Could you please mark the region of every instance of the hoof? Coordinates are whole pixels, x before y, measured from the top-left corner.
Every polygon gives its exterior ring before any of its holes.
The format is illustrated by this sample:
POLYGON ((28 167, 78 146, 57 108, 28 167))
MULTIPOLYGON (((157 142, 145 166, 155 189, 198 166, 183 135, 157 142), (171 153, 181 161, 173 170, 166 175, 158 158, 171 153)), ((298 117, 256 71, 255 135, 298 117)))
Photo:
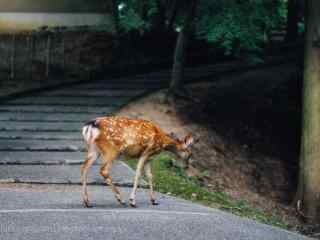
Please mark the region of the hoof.
POLYGON ((132 203, 128 204, 131 206, 129 207, 136 208, 137 208, 137 205, 132 203))
POLYGON ((126 204, 126 202, 120 199, 117 199, 117 200, 120 204, 121 205, 125 206, 126 204))
POLYGON ((153 205, 159 205, 159 202, 157 200, 153 199, 151 201, 152 206, 153 205))
POLYGON ((83 203, 84 207, 89 208, 93 207, 89 204, 89 201, 83 201, 83 203))
POLYGON ((130 207, 136 208, 137 206, 134 200, 133 199, 129 199, 129 203, 130 207))

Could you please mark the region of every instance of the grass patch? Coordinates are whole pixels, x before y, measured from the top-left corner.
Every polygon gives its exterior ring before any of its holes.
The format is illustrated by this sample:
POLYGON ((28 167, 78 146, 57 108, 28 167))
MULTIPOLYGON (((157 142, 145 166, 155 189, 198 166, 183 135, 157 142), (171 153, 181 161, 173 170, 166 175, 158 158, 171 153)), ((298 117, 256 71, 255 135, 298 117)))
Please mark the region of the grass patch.
MULTIPOLYGON (((288 225, 283 222, 280 216, 274 213, 271 214, 260 209, 253 209, 244 201, 236 201, 231 199, 226 193, 220 192, 212 192, 202 186, 200 181, 195 178, 190 178, 185 175, 183 170, 174 164, 174 161, 170 155, 166 153, 162 153, 156 156, 155 156, 151 163, 154 176, 154 185, 156 191, 178 197, 195 202, 203 204, 207 206, 225 210, 234 214, 256 220, 263 223, 283 228, 288 229, 288 225)), ((137 160, 127 160, 128 165, 134 169, 136 168, 137 160)))

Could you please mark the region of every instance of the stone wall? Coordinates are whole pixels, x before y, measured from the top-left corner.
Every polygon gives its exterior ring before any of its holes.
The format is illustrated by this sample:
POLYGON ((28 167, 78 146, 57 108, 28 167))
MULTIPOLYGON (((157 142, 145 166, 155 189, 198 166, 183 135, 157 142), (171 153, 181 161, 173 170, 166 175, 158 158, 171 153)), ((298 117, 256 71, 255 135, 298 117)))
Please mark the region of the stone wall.
POLYGON ((44 13, 45 12, 49 13, 56 12, 60 13, 67 12, 77 13, 81 12, 88 13, 98 12, 103 13, 112 12, 112 0, 0 0, 0 12, 25 12, 23 13, 30 12, 40 12, 44 13))
POLYGON ((106 31, 92 29, 88 27, 80 27, 76 28, 62 28, 44 29, 37 31, 24 32, 14 33, 0 33, 0 87, 9 91, 16 91, 45 86, 49 83, 54 84, 58 81, 65 81, 65 82, 90 78, 90 74, 101 71, 103 68, 108 67, 112 59, 114 48, 114 36, 110 33, 106 31))

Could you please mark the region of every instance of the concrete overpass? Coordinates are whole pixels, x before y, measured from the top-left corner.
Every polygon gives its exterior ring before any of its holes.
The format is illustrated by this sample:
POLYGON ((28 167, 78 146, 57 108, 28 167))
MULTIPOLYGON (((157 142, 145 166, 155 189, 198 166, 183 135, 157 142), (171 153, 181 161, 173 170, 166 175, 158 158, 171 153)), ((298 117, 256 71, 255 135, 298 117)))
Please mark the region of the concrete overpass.
POLYGON ((56 26, 84 26, 107 25, 110 31, 114 31, 112 17, 112 1, 94 0, 86 1, 88 0, 50 0, 46 1, 36 0, 2 0, 0 3, 0 31, 23 31, 33 30, 43 26, 47 26, 51 27, 56 26))

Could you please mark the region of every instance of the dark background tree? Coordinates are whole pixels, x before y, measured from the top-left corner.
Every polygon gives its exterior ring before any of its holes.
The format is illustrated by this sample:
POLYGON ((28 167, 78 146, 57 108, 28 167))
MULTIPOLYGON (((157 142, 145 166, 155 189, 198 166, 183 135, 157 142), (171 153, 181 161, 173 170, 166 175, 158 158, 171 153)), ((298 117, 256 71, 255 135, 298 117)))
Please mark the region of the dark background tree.
POLYGON ((174 93, 178 92, 181 88, 183 84, 183 77, 184 67, 186 59, 186 54, 188 42, 191 34, 193 33, 195 24, 195 19, 197 3, 197 0, 190 0, 185 2, 181 8, 183 17, 184 18, 182 26, 179 33, 176 45, 174 56, 174 60, 172 72, 172 77, 170 85, 169 92, 174 93))
POLYGON ((286 30, 286 40, 287 42, 294 41, 297 39, 298 35, 298 24, 300 16, 300 7, 299 0, 288 0, 288 12, 286 30))

